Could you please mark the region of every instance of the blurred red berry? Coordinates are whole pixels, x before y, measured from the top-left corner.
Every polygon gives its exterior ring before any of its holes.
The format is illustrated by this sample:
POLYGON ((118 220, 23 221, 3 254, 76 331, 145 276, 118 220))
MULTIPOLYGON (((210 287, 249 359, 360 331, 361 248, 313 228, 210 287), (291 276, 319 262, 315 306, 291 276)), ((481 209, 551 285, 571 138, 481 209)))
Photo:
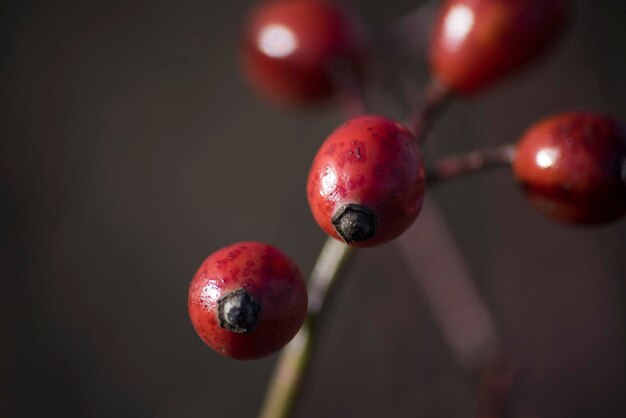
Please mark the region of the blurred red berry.
POLYGON ((579 112, 559 115, 543 120, 529 129, 521 139, 517 146, 514 163, 514 172, 530 201, 540 212, 557 221, 579 224, 600 224, 614 220, 626 214, 626 128, 617 121, 601 114, 579 112))
POLYGON ((222 355, 237 359, 255 359, 264 357, 278 350, 293 338, 305 319, 307 308, 307 296, 305 282, 297 266, 280 250, 266 244, 254 242, 242 242, 222 249, 209 256, 202 264, 190 284, 188 302, 189 314, 195 331, 206 344, 222 355))
POLYGON ((563 30, 569 16, 571 5, 569 0, 447 0, 442 4, 432 40, 430 54, 431 72, 456 93, 471 94, 484 88, 529 62, 549 47, 563 30))
POLYGON ((333 132, 322 145, 315 158, 309 174, 307 191, 309 204, 316 221, 326 233, 351 245, 365 247, 378 245, 396 238, 410 226, 420 212, 424 195, 425 177, 421 154, 412 133, 405 127, 396 121, 380 116, 365 115, 350 120, 333 132))
POLYGON ((320 101, 331 97, 335 92, 333 69, 338 69, 352 77, 358 78, 362 65, 364 49, 364 39, 362 29, 350 13, 329 0, 279 0, 260 3, 252 13, 245 27, 243 46, 243 61, 244 71, 252 86, 263 96, 275 102, 290 104, 302 104, 320 101))

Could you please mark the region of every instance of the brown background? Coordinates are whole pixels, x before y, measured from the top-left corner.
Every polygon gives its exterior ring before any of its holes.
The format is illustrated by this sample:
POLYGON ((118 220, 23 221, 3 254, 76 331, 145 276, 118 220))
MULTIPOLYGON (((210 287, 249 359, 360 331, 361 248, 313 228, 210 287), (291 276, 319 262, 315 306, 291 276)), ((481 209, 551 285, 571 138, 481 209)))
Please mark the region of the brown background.
MULTIPOLYGON (((187 284, 202 259, 217 248, 239 240, 264 240, 285 249, 307 273, 324 238, 310 217, 303 186, 309 164, 321 140, 343 119, 334 108, 295 113, 263 104, 248 88, 238 72, 236 50, 241 22, 252 2, 131 0, 26 0, 1 3, 0 129, 0 417, 253 417, 276 356, 263 361, 238 363, 217 356, 196 338, 186 315, 187 284)), ((626 221, 593 230, 569 229, 547 222, 530 209, 505 170, 441 186, 431 195, 440 202, 485 296, 511 346, 530 361, 516 392, 513 417, 623 417, 626 411, 624 399, 624 298, 626 221)), ((298 417, 470 417, 475 380, 463 372, 454 362, 397 249, 390 245, 359 255, 334 309, 298 417), (402 321, 389 321, 390 312, 401 313, 402 321)), ((597 109, 626 120, 625 8, 623 1, 580 1, 576 21, 560 45, 544 63, 475 99, 456 102, 442 118, 431 140, 430 153, 444 154, 514 140, 530 123, 548 114, 573 108, 597 109)), ((418 1, 358 1, 358 8, 379 29, 411 10, 418 1)), ((386 96, 372 100, 372 110, 402 117, 399 107, 386 96)), ((416 80, 425 80, 423 64, 416 60, 416 80)))

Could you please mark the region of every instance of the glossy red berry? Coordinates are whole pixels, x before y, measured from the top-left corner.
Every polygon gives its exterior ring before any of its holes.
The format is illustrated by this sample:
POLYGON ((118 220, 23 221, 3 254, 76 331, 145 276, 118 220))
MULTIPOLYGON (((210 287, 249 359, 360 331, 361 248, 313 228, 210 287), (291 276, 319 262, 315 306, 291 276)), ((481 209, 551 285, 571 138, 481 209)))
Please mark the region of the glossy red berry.
POLYGON ((264 357, 283 347, 297 332, 305 319, 307 308, 307 296, 305 283, 297 266, 281 251, 269 245, 255 242, 241 242, 222 249, 209 256, 201 265, 190 284, 188 302, 189 313, 194 329, 203 341, 220 354, 237 359, 255 359, 264 357))
POLYGON ((326 233, 351 245, 365 247, 379 245, 397 237, 409 227, 420 212, 424 195, 425 177, 421 154, 412 133, 405 127, 396 121, 380 116, 365 115, 350 120, 334 131, 325 141, 316 155, 309 174, 307 192, 309 204, 316 221, 326 233))
POLYGON ((514 172, 530 201, 541 213, 555 220, 567 223, 584 224, 600 224, 614 220, 626 214, 626 128, 617 121, 601 114, 579 112, 559 115, 543 120, 529 129, 517 145, 514 163, 514 172))
POLYGON ((243 63, 245 74, 254 88, 263 96, 275 102, 291 104, 301 104, 315 102, 330 98, 335 92, 334 78, 332 72, 334 68, 346 73, 351 77, 358 77, 362 65, 365 41, 360 26, 349 12, 330 0, 276 0, 262 3, 253 11, 245 28, 243 47, 243 63))
POLYGON ((568 19, 570 8, 570 0, 446 0, 442 5, 432 39, 430 55, 431 72, 456 93, 469 94, 479 91, 532 60, 552 44, 562 31, 568 19))

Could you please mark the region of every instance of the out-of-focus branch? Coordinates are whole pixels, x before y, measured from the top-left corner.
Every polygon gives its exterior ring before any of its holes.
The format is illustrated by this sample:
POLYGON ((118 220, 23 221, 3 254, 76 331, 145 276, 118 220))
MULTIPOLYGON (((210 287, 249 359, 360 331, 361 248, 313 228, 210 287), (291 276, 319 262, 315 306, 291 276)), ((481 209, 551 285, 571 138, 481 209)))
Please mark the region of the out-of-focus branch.
POLYGON ((468 267, 460 253, 438 207, 432 201, 426 200, 420 216, 414 225, 402 236, 398 239, 398 247, 405 258, 414 279, 420 288, 444 337, 458 362, 467 370, 476 371, 480 370, 492 359, 499 348, 500 344, 494 319, 475 285, 468 267))

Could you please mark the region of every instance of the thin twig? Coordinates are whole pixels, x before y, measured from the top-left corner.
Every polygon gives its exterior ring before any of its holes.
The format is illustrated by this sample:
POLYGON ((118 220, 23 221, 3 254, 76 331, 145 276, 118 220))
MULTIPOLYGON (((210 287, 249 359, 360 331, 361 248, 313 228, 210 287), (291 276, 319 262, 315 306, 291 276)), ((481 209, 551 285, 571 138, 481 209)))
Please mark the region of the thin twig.
POLYGON ((437 117, 441 112, 452 96, 451 91, 443 84, 434 78, 431 79, 426 88, 421 106, 411 112, 407 122, 408 127, 412 130, 418 143, 423 143, 430 129, 437 117))
POLYGON ((350 257, 352 248, 329 237, 321 251, 314 268, 308 286, 309 299, 308 314, 305 323, 293 340, 283 349, 268 387, 265 399, 258 418, 285 418, 289 417, 295 406, 311 361, 311 357, 317 338, 318 330, 322 322, 334 290, 339 281, 342 271, 350 257))
POLYGON ((429 184, 431 184, 453 179, 469 174, 473 174, 491 169, 510 166, 514 159, 515 149, 514 145, 509 144, 502 146, 474 151, 468 153, 463 155, 443 158, 435 162, 433 166, 427 169, 427 177, 429 184))

